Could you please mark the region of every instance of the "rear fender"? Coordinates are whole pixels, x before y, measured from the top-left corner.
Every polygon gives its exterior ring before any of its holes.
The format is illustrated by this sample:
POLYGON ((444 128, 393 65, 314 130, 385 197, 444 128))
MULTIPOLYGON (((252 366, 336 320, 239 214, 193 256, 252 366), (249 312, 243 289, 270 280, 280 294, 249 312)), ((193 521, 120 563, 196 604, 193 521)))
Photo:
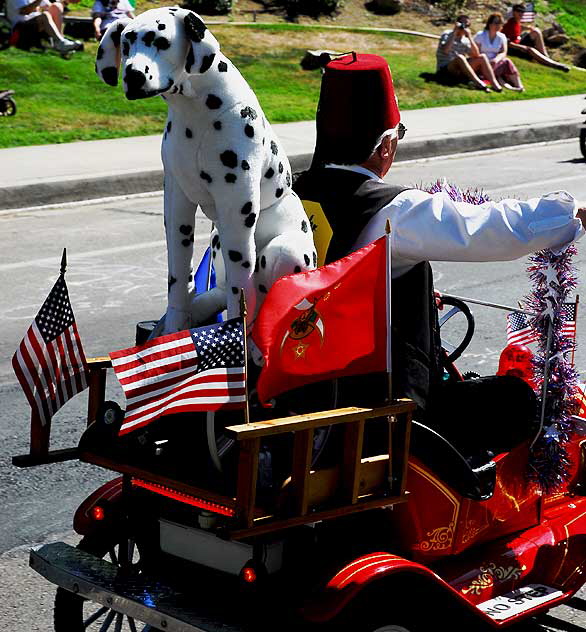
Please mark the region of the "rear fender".
POLYGON ((440 604, 440 611, 446 612, 446 608, 452 608, 451 615, 455 618, 459 615, 466 620, 482 620, 489 624, 493 621, 486 615, 471 604, 440 577, 428 568, 395 555, 379 552, 364 556, 353 561, 338 572, 328 583, 302 610, 302 614, 305 619, 314 623, 326 623, 354 608, 367 597, 368 608, 392 608, 393 594, 397 597, 398 608, 402 608, 408 605, 403 596, 407 595, 412 608, 413 599, 422 600, 420 607, 426 610, 436 602, 440 604))
POLYGON ((74 516, 73 525, 75 532, 83 536, 90 535, 105 528, 109 528, 118 523, 121 516, 120 505, 122 497, 123 482, 123 477, 118 477, 101 486, 83 501, 76 511, 74 516), (103 519, 96 520, 93 509, 100 506, 103 510, 103 519))

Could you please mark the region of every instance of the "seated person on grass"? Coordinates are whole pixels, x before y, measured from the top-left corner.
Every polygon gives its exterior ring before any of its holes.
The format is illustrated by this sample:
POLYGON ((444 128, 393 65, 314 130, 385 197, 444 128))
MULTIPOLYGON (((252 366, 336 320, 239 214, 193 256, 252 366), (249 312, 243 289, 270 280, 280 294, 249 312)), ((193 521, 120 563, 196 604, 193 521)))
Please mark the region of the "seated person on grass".
POLYGON ((486 55, 481 54, 476 44, 473 40, 470 30, 470 21, 467 15, 459 15, 453 29, 444 31, 441 35, 436 53, 437 61, 437 73, 438 79, 447 81, 454 80, 463 81, 467 80, 473 83, 478 89, 490 92, 491 88, 500 93, 503 89, 495 77, 493 70, 486 55), (490 82, 490 87, 480 78, 479 73, 490 82))
POLYGON ((571 68, 550 58, 547 51, 541 31, 533 25, 524 21, 523 19, 526 9, 524 4, 515 4, 512 8, 512 15, 505 24, 502 31, 506 36, 508 40, 508 49, 511 54, 528 57, 537 62, 543 65, 561 70, 568 73, 571 68))
MULTIPOLYGON (((81 47, 80 43, 66 38, 62 35, 63 13, 63 4, 56 2, 51 3, 47 0, 33 0, 29 2, 25 0, 6 0, 6 15, 11 24, 13 32, 21 47, 28 47, 38 39, 39 35, 43 35, 51 40, 55 49, 60 52, 67 52, 79 49, 81 47)), ((80 0, 70 0, 76 2, 80 0)))
POLYGON ((110 24, 123 17, 127 17, 134 19, 133 9, 128 0, 96 0, 92 8, 92 15, 95 37, 99 41, 110 24))

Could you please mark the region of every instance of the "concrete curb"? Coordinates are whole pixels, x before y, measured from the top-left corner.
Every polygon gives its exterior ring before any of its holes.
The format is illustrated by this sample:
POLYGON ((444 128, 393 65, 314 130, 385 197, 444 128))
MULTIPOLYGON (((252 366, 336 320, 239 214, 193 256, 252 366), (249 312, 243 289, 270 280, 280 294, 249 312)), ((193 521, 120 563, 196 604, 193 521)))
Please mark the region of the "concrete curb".
MULTIPOLYGON (((6 210, 95 199, 106 197, 128 195, 163 190, 163 173, 162 169, 151 170, 122 174, 118 173, 89 178, 72 178, 54 181, 0 188, 0 210, 6 210)), ((461 134, 448 137, 443 136, 402 142, 397 161, 412 160, 451 155, 449 151, 457 141, 458 153, 462 153, 508 147, 540 142, 578 138, 581 120, 504 128, 494 131, 461 134)), ((312 153, 301 153, 289 156, 293 172, 298 172, 308 168, 312 158, 312 153)))

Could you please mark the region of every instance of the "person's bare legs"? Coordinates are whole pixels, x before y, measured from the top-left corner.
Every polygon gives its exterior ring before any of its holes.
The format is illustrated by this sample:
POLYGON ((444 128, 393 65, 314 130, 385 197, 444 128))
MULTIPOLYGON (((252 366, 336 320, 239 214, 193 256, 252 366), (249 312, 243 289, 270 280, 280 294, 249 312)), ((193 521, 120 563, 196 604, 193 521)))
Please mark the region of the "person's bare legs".
POLYGON ((65 39, 61 33, 57 28, 49 12, 42 12, 37 19, 38 23, 39 30, 54 39, 61 42, 65 42, 65 39))
POLYGON ((448 71, 452 74, 458 76, 462 76, 462 75, 471 81, 480 89, 487 90, 487 87, 474 71, 466 59, 463 55, 458 55, 452 60, 451 60, 447 66, 448 71))
POLYGON ((492 67, 486 55, 482 54, 474 58, 469 58, 468 62, 472 68, 476 73, 480 72, 485 78, 489 80, 493 89, 498 92, 502 92, 502 87, 496 78, 492 67))
POLYGON ((570 69, 566 65, 556 61, 545 55, 533 47, 515 43, 509 42, 509 50, 524 53, 530 55, 533 60, 540 64, 567 72, 570 69))
POLYGON ((43 12, 50 14, 51 17, 55 26, 60 33, 63 33, 63 5, 59 2, 54 2, 47 6, 42 8, 43 12))
POLYGON ((543 55, 549 58, 549 54, 545 46, 544 40, 542 34, 540 30, 536 28, 532 29, 528 34, 531 39, 533 43, 533 47, 539 51, 543 55))

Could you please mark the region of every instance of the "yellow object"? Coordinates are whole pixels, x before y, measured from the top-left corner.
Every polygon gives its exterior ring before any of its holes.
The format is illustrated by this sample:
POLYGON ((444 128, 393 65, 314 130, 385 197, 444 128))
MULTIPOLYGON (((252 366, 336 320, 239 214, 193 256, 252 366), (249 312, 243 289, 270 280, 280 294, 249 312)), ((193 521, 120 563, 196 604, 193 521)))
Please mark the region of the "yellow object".
POLYGON ((318 266, 324 265, 328 248, 333 235, 333 231, 320 204, 309 200, 302 200, 303 205, 309 219, 313 235, 314 243, 317 253, 317 262, 318 266))

